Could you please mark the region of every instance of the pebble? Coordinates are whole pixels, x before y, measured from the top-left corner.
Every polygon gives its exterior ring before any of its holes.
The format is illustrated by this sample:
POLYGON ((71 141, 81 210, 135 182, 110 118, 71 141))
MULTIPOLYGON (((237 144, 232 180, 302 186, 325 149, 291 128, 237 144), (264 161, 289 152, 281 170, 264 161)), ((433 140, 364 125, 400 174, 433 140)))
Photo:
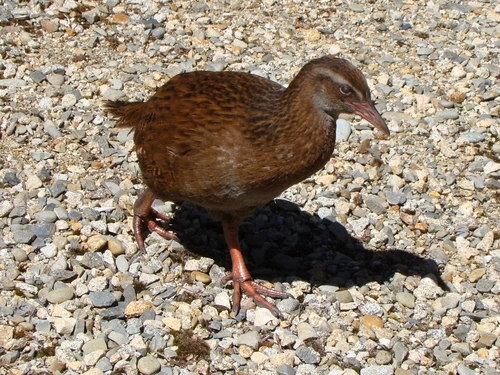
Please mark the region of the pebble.
POLYGON ((46 298, 48 302, 55 304, 64 302, 73 299, 74 295, 74 292, 71 288, 67 287, 62 287, 64 288, 59 288, 51 291, 47 293, 46 298))
POLYGON ((414 308, 415 306, 415 297, 411 293, 405 292, 400 292, 396 294, 396 300, 404 306, 410 308, 414 308))
POLYGON ((137 317, 141 315, 145 312, 149 310, 154 308, 154 306, 151 301, 140 300, 138 301, 131 301, 126 307, 124 311, 125 316, 129 317, 129 318, 133 317, 137 317))
POLYGON ((382 319, 376 316, 372 315, 364 315, 361 320, 361 323, 365 326, 370 329, 377 328, 383 328, 384 324, 382 319))
POLYGON ((94 307, 108 307, 112 305, 116 302, 116 298, 115 297, 112 293, 108 292, 93 292, 89 293, 89 298, 91 302, 94 307))
POLYGON ((303 363, 312 364, 314 364, 319 363, 320 359, 320 355, 313 349, 309 347, 300 346, 296 351, 295 354, 303 363))
POLYGON ((303 322, 304 323, 299 323, 297 326, 297 334, 300 340, 304 341, 313 338, 317 338, 318 334, 315 328, 312 327, 309 323, 303 322))
POLYGON ((101 338, 92 339, 83 344, 82 349, 84 351, 82 352, 86 354, 97 351, 104 351, 108 349, 105 339, 101 337, 101 338))
POLYGON ((349 122, 343 119, 338 119, 336 122, 337 127, 336 128, 336 137, 337 141, 347 141, 349 138, 352 132, 352 130, 351 126, 349 122))
POLYGON ((388 365, 383 365, 381 366, 372 366, 363 368, 360 372, 360 375, 393 375, 394 373, 392 366, 388 365))
POLYGON ((246 333, 239 336, 236 341, 236 345, 245 345, 248 347, 252 348, 253 350, 257 350, 259 346, 261 340, 260 336, 257 331, 250 331, 246 333))

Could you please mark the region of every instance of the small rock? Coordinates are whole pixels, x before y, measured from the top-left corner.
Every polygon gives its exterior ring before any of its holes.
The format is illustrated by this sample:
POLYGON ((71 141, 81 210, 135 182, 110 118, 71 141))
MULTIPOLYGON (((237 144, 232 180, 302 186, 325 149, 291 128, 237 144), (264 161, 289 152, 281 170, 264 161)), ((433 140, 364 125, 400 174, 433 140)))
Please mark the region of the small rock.
POLYGON ((116 299, 112 292, 103 292, 99 291, 97 292, 92 292, 89 294, 89 298, 91 302, 94 307, 108 307, 116 303, 116 299))
POLYGON ((253 350, 257 350, 260 344, 261 339, 260 336, 258 332, 253 330, 239 336, 236 341, 236 345, 245 345, 253 349, 253 350))
POLYGON ((303 341, 308 340, 306 339, 317 338, 318 334, 314 327, 312 327, 309 323, 305 322, 297 324, 297 334, 299 338, 303 341))
POLYGON ((278 375, 295 375, 296 373, 293 367, 287 364, 282 364, 276 368, 276 371, 278 375))
POLYGON ((423 56, 429 55, 433 53, 434 52, 434 48, 432 47, 421 47, 423 48, 418 48, 416 52, 417 52, 418 55, 423 56))
POLYGON ((114 23, 126 24, 127 23, 130 21, 130 16, 126 15, 128 14, 120 13, 118 13, 113 15, 112 19, 114 23))
POLYGON ((176 331, 180 331, 182 327, 182 323, 180 319, 173 317, 166 317, 162 319, 162 322, 170 329, 176 331))
POLYGON ((55 330, 58 334, 65 335, 71 335, 76 324, 76 319, 72 317, 66 317, 64 318, 56 318, 54 321, 54 326, 55 330))
POLYGON ((220 306, 225 308, 228 310, 232 309, 231 308, 231 302, 227 292, 226 291, 222 291, 216 295, 214 301, 214 305, 220 306))
POLYGON ((376 328, 383 328, 384 326, 383 320, 380 317, 372 315, 366 315, 362 317, 361 322, 363 325, 370 329, 376 328))
POLYGON ((107 345, 105 339, 101 337, 101 338, 92 339, 83 344, 82 349, 85 355, 86 354, 91 353, 91 352, 99 350, 107 350, 107 345))
POLYGON ((64 302, 70 300, 74 297, 74 292, 71 288, 67 287, 63 287, 65 288, 60 288, 50 291, 46 296, 47 301, 48 301, 55 304, 64 302))
POLYGON ((458 374, 461 375, 475 375, 477 374, 476 371, 471 369, 464 364, 462 363, 458 365, 457 370, 458 374))
POLYGON ((27 260, 28 258, 26 251, 22 249, 16 247, 12 249, 11 252, 14 258, 17 262, 23 262, 27 260))
POLYGON ((70 93, 63 96, 61 100, 61 105, 65 108, 69 108, 75 105, 77 101, 77 99, 75 95, 70 93))
POLYGON ((379 350, 376 355, 375 360, 376 363, 380 365, 385 365, 391 363, 392 359, 392 356, 390 352, 385 350, 379 350))
POLYGON ((121 255, 125 253, 125 247, 122 242, 114 237, 110 236, 107 240, 107 247, 110 252, 115 256, 117 256, 121 255))
POLYGON ((365 203, 369 210, 378 215, 380 215, 386 212, 387 210, 387 204, 381 197, 374 195, 368 195, 364 200, 365 203))
POLYGON ((347 141, 349 138, 352 132, 352 130, 351 126, 349 122, 343 119, 338 119, 336 122, 337 127, 336 130, 336 137, 337 141, 347 141))
POLYGON ((2 200, 4 201, 0 202, 0 218, 5 217, 11 212, 14 207, 13 203, 11 201, 7 200, 2 200))
POLYGON ((141 316, 145 311, 152 309, 154 309, 154 305, 150 301, 140 300, 138 301, 133 301, 128 304, 125 309, 124 313, 128 318, 141 316))
POLYGON ((61 74, 52 74, 47 77, 48 82, 52 84, 54 86, 61 86, 64 82, 64 76, 61 74))
POLYGON ((454 308, 458 305, 459 301, 459 295, 455 293, 448 293, 446 296, 440 297, 435 300, 432 304, 432 306, 436 312, 437 311, 444 309, 446 310, 454 308))
POLYGON ((254 325, 258 327, 263 326, 269 323, 269 322, 273 322, 276 319, 269 309, 257 307, 255 311, 255 316, 254 325))
POLYGON ((157 372, 161 369, 161 365, 157 358, 149 355, 148 356, 140 358, 137 363, 137 367, 138 371, 142 374, 148 375, 153 374, 157 372))
POLYGON ((338 301, 341 303, 348 303, 353 302, 353 298, 351 294, 348 290, 341 290, 343 291, 338 291, 334 294, 337 301, 338 301))
POLYGON ((314 350, 315 349, 309 347, 301 346, 296 350, 295 354, 303 363, 310 364, 314 364, 319 363, 320 359, 320 357, 319 353, 314 350))
POLYGON ((276 307, 280 310, 278 311, 289 313, 296 311, 299 307, 300 305, 299 301, 293 298, 286 298, 288 299, 281 300, 277 302, 276 307))
POLYGON ((435 115, 438 120, 455 120, 459 118, 459 114, 457 110, 445 110, 441 111, 437 111, 435 115))
POLYGON ((87 243, 88 246, 90 251, 95 252, 102 250, 108 245, 108 239, 106 236, 102 235, 95 235, 88 238, 87 243))
POLYGON ((390 365, 382 365, 380 366, 371 366, 361 369, 360 374, 361 375, 393 375, 394 373, 393 367, 390 365))
POLYGON ((415 306, 415 297, 413 294, 406 292, 400 292, 396 294, 396 300, 404 306, 408 307, 409 308, 414 308, 415 306))

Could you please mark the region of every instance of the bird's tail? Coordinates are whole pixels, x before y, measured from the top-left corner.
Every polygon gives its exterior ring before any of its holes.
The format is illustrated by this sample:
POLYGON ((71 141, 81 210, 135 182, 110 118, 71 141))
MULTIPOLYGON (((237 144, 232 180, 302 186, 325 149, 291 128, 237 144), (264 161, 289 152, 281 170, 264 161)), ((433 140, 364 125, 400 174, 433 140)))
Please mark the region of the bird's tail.
POLYGON ((141 116, 142 118, 140 111, 142 102, 132 102, 132 103, 121 101, 113 101, 109 100, 104 103, 104 110, 109 113, 114 117, 118 118, 116 125, 117 128, 122 128, 135 127, 139 123, 141 116))

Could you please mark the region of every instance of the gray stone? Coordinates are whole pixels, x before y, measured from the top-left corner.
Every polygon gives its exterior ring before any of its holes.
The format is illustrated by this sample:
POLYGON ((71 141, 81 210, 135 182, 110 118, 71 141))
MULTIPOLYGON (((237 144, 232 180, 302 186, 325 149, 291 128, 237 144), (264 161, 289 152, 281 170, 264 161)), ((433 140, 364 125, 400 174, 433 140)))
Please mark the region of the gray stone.
POLYGON ((107 350, 107 346, 106 342, 104 338, 100 337, 101 338, 92 339, 83 344, 82 349, 84 354, 86 354, 99 350, 107 350))
POLYGON ((112 292, 92 292, 90 293, 89 294, 89 298, 91 302, 94 307, 108 307, 116 303, 116 299, 112 292))
POLYGON ((406 197, 404 193, 400 191, 391 191, 385 193, 387 201, 390 205, 403 205, 406 201, 406 197))
POLYGON ((390 365, 382 365, 380 366, 371 366, 361 369, 360 374, 361 375, 393 375, 394 373, 393 367, 390 365))
POLYGON ((30 72, 30 78, 36 83, 40 83, 46 80, 46 75, 41 72, 42 71, 37 70, 30 72))
POLYGON ((83 255, 83 256, 81 260, 81 264, 86 267, 90 269, 104 269, 105 265, 101 255, 97 253, 92 252, 88 252, 83 255))
POLYGON ((154 29, 153 29, 151 33, 152 37, 156 39, 163 39, 163 36, 164 38, 166 32, 165 28, 161 27, 159 27, 154 29))
POLYGON ((14 78, 10 79, 0 79, 0 87, 13 87, 18 88, 22 87, 27 86, 27 82, 21 79, 17 79, 14 78))
POLYGON ((437 111, 435 115, 438 120, 455 120, 459 118, 459 115, 458 110, 444 110, 440 111, 437 111))
POLYGON ((487 279, 483 278, 479 280, 478 280, 476 284, 476 288, 479 292, 484 293, 488 293, 493 287, 495 283, 494 282, 494 281, 487 279))
POLYGON ((387 202, 382 199, 381 197, 374 195, 368 195, 364 200, 364 201, 366 205, 370 210, 371 211, 378 215, 380 215, 386 212, 387 210, 387 202))
POLYGON ((295 355, 304 363, 309 364, 314 364, 319 363, 320 359, 320 354, 314 350, 315 349, 309 347, 301 346, 295 351, 295 355))
POLYGON ((62 133, 57 128, 52 121, 48 120, 44 122, 43 126, 46 132, 54 139, 56 139, 62 136, 62 133))
POLYGON ((110 88, 103 94, 102 99, 103 100, 118 100, 126 96, 126 95, 123 91, 110 88))
POLYGON ((394 358, 397 364, 401 364, 406 358, 406 355, 407 357, 409 351, 405 345, 400 341, 398 341, 393 345, 392 350, 394 354, 394 358))
POLYGON ((99 18, 98 11, 94 9, 87 11, 81 13, 82 17, 90 24, 93 24, 99 20, 99 18))
POLYGON ((256 331, 252 330, 239 336, 236 341, 236 345, 245 345, 255 350, 257 350, 260 344, 261 339, 259 333, 256 331))
POLYGON ((57 215, 52 211, 41 211, 35 214, 35 218, 38 222, 45 223, 52 223, 56 221, 57 219, 57 215))
POLYGON ((432 47, 421 47, 423 48, 418 48, 416 52, 417 52, 418 55, 424 56, 429 55, 434 52, 434 48, 432 47))
POLYGON ((464 364, 462 363, 460 363, 457 368, 457 371, 459 375, 477 375, 477 373, 475 370, 471 369, 464 364))
POLYGON ((37 237, 41 239, 46 239, 51 237, 55 232, 55 225, 51 223, 44 223, 42 224, 33 224, 31 227, 33 234, 37 237))
POLYGON ((477 143, 482 142, 486 139, 484 134, 479 133, 469 132, 470 133, 465 133, 460 136, 464 138, 469 142, 472 143, 477 143))
POLYGON ((338 286, 330 285, 322 285, 318 286, 318 290, 319 290, 321 294, 328 295, 328 296, 333 295, 339 290, 339 288, 338 286))
POLYGON ((278 301, 276 305, 279 310, 279 311, 289 313, 296 311, 299 307, 300 305, 299 301, 293 298, 289 298, 282 300, 278 301))
POLYGON ((291 366, 287 364, 282 364, 276 368, 276 371, 278 375, 295 375, 296 373, 295 369, 291 366))
POLYGON ((165 339, 162 336, 156 335, 150 340, 148 347, 153 352, 162 351, 166 346, 167 348, 167 343, 165 339))
POLYGON ((26 228, 11 231, 15 242, 19 244, 28 244, 32 242, 35 238, 35 234, 32 231, 30 227, 26 226, 25 225, 26 228))
POLYGON ((129 341, 129 340, 128 336, 118 332, 114 331, 113 331, 109 333, 108 338, 111 340, 115 342, 119 345, 124 345, 128 343, 129 341))
POLYGON ((365 11, 363 5, 353 2, 349 2, 349 9, 355 12, 360 12, 360 13, 365 11))

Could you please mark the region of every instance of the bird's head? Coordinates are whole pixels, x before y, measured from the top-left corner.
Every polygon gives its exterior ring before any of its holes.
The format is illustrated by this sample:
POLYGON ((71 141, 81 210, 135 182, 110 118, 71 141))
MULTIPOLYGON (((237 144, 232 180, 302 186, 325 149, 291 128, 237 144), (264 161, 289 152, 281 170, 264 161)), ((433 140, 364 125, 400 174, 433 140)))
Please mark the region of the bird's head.
POLYGON ((303 75, 308 84, 312 88, 311 97, 314 106, 336 120, 341 113, 349 113, 358 115, 366 120, 386 135, 389 135, 389 130, 385 122, 373 104, 369 88, 365 78, 360 70, 346 60, 327 56, 311 61, 303 67, 299 75, 303 75))

